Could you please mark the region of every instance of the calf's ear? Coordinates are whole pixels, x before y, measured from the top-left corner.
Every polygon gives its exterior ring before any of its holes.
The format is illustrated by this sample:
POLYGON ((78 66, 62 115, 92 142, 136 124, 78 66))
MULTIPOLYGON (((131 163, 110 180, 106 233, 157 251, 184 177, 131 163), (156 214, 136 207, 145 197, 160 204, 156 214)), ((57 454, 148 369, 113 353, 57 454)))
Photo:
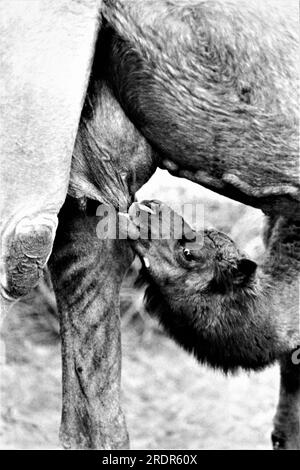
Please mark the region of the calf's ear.
POLYGON ((257 268, 257 264, 253 261, 249 259, 245 258, 243 258, 239 260, 237 264, 237 268, 234 274, 234 281, 233 279, 234 284, 238 285, 242 285, 246 283, 250 280, 252 279, 255 274, 257 268))

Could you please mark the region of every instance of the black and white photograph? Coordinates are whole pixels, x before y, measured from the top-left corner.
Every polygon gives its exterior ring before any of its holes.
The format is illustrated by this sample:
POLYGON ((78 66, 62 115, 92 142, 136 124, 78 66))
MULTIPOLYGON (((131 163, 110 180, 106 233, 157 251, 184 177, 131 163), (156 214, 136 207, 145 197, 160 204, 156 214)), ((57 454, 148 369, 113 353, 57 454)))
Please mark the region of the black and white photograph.
POLYGON ((0 451, 95 450, 98 464, 135 467, 141 464, 200 465, 200 451, 233 451, 300 450, 300 318, 299 291, 300 253, 299 58, 300 28, 298 0, 0 0, 0 451))

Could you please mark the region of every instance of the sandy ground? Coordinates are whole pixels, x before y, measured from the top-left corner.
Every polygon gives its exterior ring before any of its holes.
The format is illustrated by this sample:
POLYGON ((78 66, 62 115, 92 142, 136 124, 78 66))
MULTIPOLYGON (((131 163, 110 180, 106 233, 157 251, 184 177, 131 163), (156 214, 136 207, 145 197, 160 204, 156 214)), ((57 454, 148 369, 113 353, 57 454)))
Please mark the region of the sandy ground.
MULTIPOLYGON (((195 360, 161 334, 149 332, 141 336, 131 329, 126 328, 123 334, 123 400, 133 449, 270 449, 269 436, 278 393, 278 371, 276 366, 261 373, 248 375, 242 372, 234 377, 228 377, 197 364, 195 360)), ((58 439, 61 399, 61 374, 59 345, 46 347, 27 344, 25 354, 19 351, 22 361, 7 364, 2 367, 1 376, 2 400, 2 425, 0 440, 2 449, 54 449, 59 447, 58 439)))
POLYGON ((123 377, 126 410, 133 448, 142 449, 270 449, 269 437, 277 396, 277 369, 273 368, 260 374, 247 375, 243 373, 235 377, 228 377, 202 366, 166 338, 161 338, 154 349, 152 345, 138 344, 141 351, 139 361, 135 361, 132 353, 130 337, 125 336, 124 372, 123 377), (134 396, 136 389, 139 393, 134 396))

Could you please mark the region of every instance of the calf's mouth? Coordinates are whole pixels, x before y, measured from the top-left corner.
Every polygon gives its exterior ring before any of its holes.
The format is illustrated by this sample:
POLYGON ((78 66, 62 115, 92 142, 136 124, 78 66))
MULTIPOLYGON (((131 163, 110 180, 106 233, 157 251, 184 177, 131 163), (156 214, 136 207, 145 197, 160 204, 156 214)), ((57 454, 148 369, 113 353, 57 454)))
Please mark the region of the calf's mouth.
POLYGON ((162 204, 158 201, 143 201, 142 203, 136 202, 131 205, 127 213, 119 213, 119 229, 123 236, 126 235, 126 237, 131 243, 133 248, 141 260, 144 266, 148 269, 150 265, 149 259, 146 257, 149 250, 151 239, 151 226, 157 217, 157 221, 159 217, 159 210, 162 204))

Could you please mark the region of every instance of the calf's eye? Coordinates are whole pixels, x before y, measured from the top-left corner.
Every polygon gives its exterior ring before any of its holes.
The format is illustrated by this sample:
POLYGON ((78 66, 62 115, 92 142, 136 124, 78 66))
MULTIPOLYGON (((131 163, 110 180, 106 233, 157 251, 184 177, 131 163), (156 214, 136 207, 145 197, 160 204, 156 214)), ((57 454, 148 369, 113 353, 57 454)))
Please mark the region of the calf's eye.
POLYGON ((190 250, 186 248, 184 248, 183 253, 184 256, 187 261, 189 261, 193 260, 193 256, 190 250))

